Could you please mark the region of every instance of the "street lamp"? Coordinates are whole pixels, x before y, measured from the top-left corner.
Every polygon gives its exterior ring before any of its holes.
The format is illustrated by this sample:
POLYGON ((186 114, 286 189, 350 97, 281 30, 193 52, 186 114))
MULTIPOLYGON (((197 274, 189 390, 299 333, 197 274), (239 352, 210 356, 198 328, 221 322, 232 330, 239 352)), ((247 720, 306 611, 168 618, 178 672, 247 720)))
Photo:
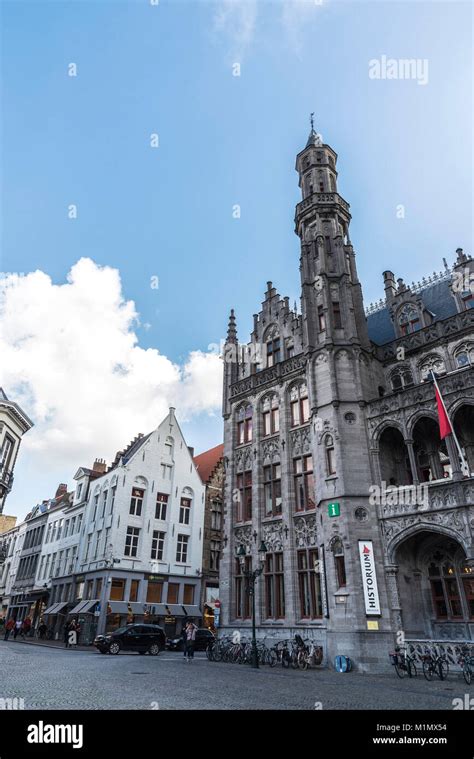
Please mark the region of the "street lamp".
POLYGON ((262 539, 258 552, 259 566, 254 570, 245 567, 247 553, 243 544, 241 544, 237 552, 237 557, 241 567, 242 575, 246 578, 247 584, 247 591, 252 600, 252 641, 251 666, 254 668, 259 668, 256 638, 255 616, 255 585, 257 578, 262 574, 266 557, 267 547, 262 539))

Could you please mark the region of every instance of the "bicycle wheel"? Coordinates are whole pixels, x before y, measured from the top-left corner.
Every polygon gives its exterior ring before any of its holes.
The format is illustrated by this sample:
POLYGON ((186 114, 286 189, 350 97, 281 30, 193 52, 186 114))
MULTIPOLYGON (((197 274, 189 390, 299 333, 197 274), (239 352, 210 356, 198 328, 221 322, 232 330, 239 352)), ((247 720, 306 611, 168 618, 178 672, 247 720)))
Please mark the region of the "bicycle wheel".
POLYGON ((206 650, 206 656, 209 661, 213 661, 213 652, 212 650, 214 646, 215 645, 210 643, 210 644, 207 645, 206 650))
POLYGON ((214 644, 213 648, 212 649, 212 653, 213 661, 218 662, 222 661, 223 655, 222 650, 220 646, 218 644, 214 644))
POLYGON ((431 659, 428 659, 423 661, 423 673, 426 680, 431 681, 433 677, 433 663, 431 659))
POLYGON ((465 661, 463 667, 463 676, 466 683, 466 684, 470 685, 471 684, 472 676, 472 671, 470 665, 468 661, 465 661))
POLYGON ((407 663, 408 676, 411 678, 412 677, 416 677, 417 675, 417 671, 415 663, 413 660, 409 659, 407 663))
POLYGON ((290 660, 291 658, 289 652, 285 649, 282 653, 281 663, 283 668, 289 668, 290 664, 290 660))
POLYGON ((308 666, 308 657, 305 651, 299 651, 297 657, 298 667, 303 670, 307 670, 308 666))
POLYGON ((448 675, 449 671, 449 666, 447 660, 443 659, 442 659, 438 661, 437 673, 439 677, 442 681, 446 679, 448 675))
POLYGON ((298 652, 296 651, 292 651, 290 660, 291 666, 294 670, 298 668, 298 652))
POLYGON ((268 654, 267 659, 268 657, 267 663, 271 668, 275 667, 277 663, 277 656, 274 650, 272 649, 268 651, 268 654))
POLYGON ((394 666, 396 673, 399 678, 404 678, 408 673, 407 667, 402 663, 397 662, 394 666))

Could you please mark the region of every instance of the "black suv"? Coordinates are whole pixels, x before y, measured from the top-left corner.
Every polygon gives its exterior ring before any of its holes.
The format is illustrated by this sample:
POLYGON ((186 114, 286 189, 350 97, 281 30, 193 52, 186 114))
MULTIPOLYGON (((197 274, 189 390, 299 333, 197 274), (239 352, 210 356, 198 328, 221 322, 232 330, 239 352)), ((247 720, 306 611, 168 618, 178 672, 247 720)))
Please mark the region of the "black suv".
POLYGON ((100 635, 95 638, 94 644, 102 654, 118 654, 121 650, 128 651, 136 651, 140 654, 148 653, 154 656, 158 655, 165 647, 166 640, 164 632, 162 628, 156 625, 138 623, 129 625, 118 629, 111 633, 104 635, 100 635))
MULTIPOLYGON (((214 634, 208 628, 200 628, 196 630, 195 646, 195 650, 206 650, 209 643, 215 640, 214 634)), ((182 636, 167 640, 167 646, 169 650, 173 650, 182 651, 184 647, 184 644, 182 636)))

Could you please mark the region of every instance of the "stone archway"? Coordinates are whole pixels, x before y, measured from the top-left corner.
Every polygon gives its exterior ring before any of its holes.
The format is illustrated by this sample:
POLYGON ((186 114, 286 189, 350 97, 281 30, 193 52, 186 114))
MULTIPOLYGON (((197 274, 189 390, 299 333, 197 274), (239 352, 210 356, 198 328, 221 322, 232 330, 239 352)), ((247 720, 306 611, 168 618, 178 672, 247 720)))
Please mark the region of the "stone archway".
POLYGON ((463 404, 456 409, 453 418, 453 423, 454 429, 461 447, 464 453, 468 466, 470 472, 474 472, 474 405, 463 404))
POLYGON ((440 439, 438 423, 432 418, 428 416, 420 416, 414 424, 412 434, 413 438, 415 455, 419 478, 421 482, 439 480, 449 475, 450 471, 450 461, 448 452, 445 441, 440 439))
POLYGON ((413 479, 410 467, 409 453, 402 434, 400 430, 393 426, 386 426, 380 434, 379 443, 379 456, 381 480, 386 482, 389 485, 399 486, 404 485, 409 485, 413 483, 413 479))
POLYGON ((394 552, 394 562, 397 568, 397 582, 402 628, 407 638, 416 639, 438 639, 451 640, 470 639, 474 637, 474 567, 467 563, 464 548, 455 538, 429 529, 421 529, 400 542, 394 552))

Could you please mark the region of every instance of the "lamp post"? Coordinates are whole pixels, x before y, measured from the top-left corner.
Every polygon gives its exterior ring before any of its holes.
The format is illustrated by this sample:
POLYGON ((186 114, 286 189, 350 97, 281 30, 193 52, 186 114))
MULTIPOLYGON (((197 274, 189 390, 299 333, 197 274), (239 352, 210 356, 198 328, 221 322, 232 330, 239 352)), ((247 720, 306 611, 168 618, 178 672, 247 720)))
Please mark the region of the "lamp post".
POLYGON ((247 584, 247 591, 252 600, 252 641, 251 666, 254 668, 259 668, 256 638, 255 613, 255 584, 258 577, 262 574, 264 566, 267 548, 262 539, 258 552, 259 566, 253 570, 245 567, 247 553, 243 544, 241 544, 237 552, 237 556, 242 570, 242 575, 246 578, 247 584))

